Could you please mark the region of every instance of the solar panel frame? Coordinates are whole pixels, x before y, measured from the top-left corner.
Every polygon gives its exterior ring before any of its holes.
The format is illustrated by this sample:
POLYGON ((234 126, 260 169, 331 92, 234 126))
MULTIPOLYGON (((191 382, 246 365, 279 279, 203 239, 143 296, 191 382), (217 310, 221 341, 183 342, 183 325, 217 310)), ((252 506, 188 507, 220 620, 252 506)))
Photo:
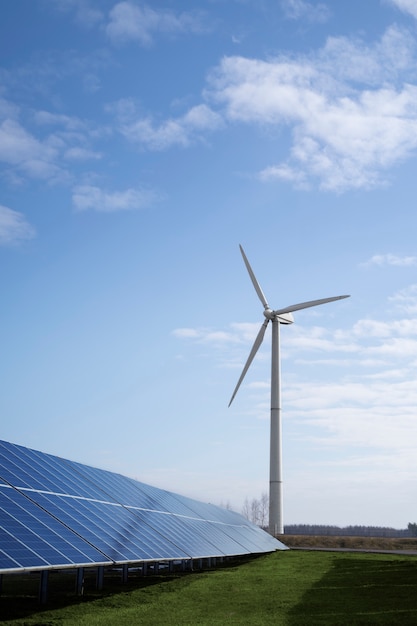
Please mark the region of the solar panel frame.
POLYGON ((54 569, 115 565, 153 561, 181 560, 240 555, 286 549, 283 544, 236 513, 149 485, 122 475, 92 467, 0 440, 0 572, 40 569, 54 569))

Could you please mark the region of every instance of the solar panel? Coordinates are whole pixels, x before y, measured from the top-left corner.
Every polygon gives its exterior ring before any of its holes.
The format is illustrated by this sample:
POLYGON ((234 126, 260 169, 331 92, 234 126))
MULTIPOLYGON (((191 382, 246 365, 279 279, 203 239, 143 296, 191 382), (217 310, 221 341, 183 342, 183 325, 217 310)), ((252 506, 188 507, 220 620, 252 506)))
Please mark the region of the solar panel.
POLYGON ((283 544, 235 512, 227 510, 148 485, 124 476, 71 461, 0 440, 0 572, 100 565, 115 565, 145 561, 178 560, 241 555, 268 552, 286 548, 283 544))

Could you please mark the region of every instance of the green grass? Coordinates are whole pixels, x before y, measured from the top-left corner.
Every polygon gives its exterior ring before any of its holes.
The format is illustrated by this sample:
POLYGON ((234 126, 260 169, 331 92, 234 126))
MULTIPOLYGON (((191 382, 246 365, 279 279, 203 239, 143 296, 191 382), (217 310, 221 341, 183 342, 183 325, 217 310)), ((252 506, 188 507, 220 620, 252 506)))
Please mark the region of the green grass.
POLYGON ((128 584, 122 585, 119 578, 105 579, 105 587, 101 594, 95 591, 93 578, 87 578, 84 598, 74 597, 74 579, 66 574, 53 574, 50 578, 50 598, 47 606, 42 608, 37 605, 37 579, 33 577, 20 581, 11 576, 4 578, 3 594, 0 600, 0 619, 3 624, 33 626, 37 625, 60 626, 131 626, 143 624, 162 624, 170 626, 277 625, 296 626, 325 624, 333 626, 372 624, 417 625, 417 562, 415 557, 375 554, 302 551, 286 551, 268 555, 236 565, 227 565, 217 570, 186 574, 170 574, 145 578, 130 576, 128 584))

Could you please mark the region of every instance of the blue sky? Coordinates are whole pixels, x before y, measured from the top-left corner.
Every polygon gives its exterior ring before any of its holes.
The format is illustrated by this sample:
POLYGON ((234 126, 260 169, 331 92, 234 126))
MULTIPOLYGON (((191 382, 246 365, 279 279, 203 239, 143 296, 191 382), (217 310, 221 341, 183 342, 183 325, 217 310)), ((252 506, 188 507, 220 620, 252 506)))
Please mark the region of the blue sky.
POLYGON ((301 523, 388 525, 401 528, 416 520, 417 366, 416 190, 417 118, 417 0, 352 0, 348 2, 209 0, 200 2, 116 0, 14 0, 0 5, 0 251, 1 439, 119 472, 214 504, 229 503, 239 512, 246 497, 257 498, 268 489, 270 330, 231 408, 226 407, 264 317, 237 247, 241 243, 273 309, 302 301, 350 293, 350 299, 295 313, 295 324, 281 329, 284 447, 284 522, 301 523))

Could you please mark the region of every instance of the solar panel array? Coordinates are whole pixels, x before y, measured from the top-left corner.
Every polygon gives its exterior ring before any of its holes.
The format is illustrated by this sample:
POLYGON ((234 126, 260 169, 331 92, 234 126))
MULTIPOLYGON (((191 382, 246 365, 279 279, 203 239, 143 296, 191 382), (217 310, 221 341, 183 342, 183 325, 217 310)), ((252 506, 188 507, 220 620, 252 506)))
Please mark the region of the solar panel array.
POLYGON ((136 562, 229 556, 268 552, 286 548, 283 544, 236 513, 157 488, 118 474, 84 465, 0 440, 0 572, 102 565, 106 566, 136 562))

